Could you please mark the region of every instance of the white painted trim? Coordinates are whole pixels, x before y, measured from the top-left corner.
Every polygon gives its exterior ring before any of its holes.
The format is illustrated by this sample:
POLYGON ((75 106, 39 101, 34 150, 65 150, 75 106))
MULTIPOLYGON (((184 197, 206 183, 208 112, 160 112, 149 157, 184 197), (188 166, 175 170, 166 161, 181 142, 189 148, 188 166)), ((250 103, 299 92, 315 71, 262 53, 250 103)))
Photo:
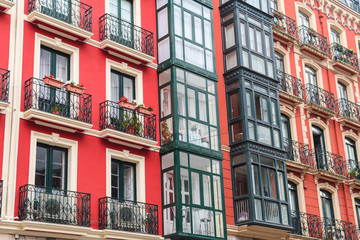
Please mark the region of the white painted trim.
POLYGON ((46 134, 34 131, 31 131, 30 148, 29 165, 29 169, 28 184, 35 184, 36 155, 37 143, 42 143, 54 146, 56 146, 68 149, 68 154, 67 185, 67 189, 71 191, 77 191, 77 178, 78 158, 77 160, 78 152, 78 142, 76 141, 60 137, 60 134, 54 133, 50 134, 46 134))
POLYGON ((336 83, 340 82, 346 86, 347 96, 348 96, 348 100, 352 102, 355 102, 354 89, 352 82, 352 81, 345 77, 344 75, 340 74, 336 74, 335 76, 336 86, 337 84, 336 89, 337 96, 336 99, 340 98, 339 97, 339 93, 338 84, 336 83))
POLYGON ((323 130, 324 135, 324 139, 326 151, 331 152, 331 145, 329 129, 327 125, 319 118, 321 117, 316 117, 318 118, 313 118, 309 119, 309 128, 311 139, 311 146, 312 150, 314 148, 314 144, 312 131, 312 127, 313 125, 318 127, 323 130))
POLYGON ((122 161, 130 162, 136 164, 136 189, 137 201, 142 202, 146 202, 145 187, 145 158, 144 156, 136 155, 131 153, 127 150, 120 151, 112 149, 106 148, 106 196, 112 197, 111 196, 111 159, 116 159, 122 161))
POLYGON ((313 11, 306 3, 302 2, 295 2, 295 6, 296 18, 298 24, 300 24, 299 13, 299 11, 303 12, 305 14, 309 17, 309 21, 310 27, 317 31, 317 26, 314 12, 313 11))
POLYGON ((39 76, 40 68, 40 55, 41 45, 43 45, 51 48, 58 51, 63 52, 70 55, 70 79, 66 80, 71 80, 75 82, 75 83, 79 83, 79 48, 73 46, 62 42, 62 39, 56 37, 52 38, 42 35, 38 33, 35 33, 35 37, 34 60, 34 65, 33 76, 39 78, 43 78, 43 76, 39 76))
POLYGON ((297 133, 297 129, 296 116, 294 112, 290 110, 284 105, 282 106, 280 106, 280 112, 288 117, 289 117, 290 123, 290 128, 292 140, 297 141, 298 141, 297 133))
POLYGON ((304 189, 303 180, 298 177, 291 172, 287 175, 288 180, 297 185, 298 203, 299 207, 299 211, 302 212, 306 213, 306 206, 304 189))
POLYGON ((117 71, 133 77, 135 78, 135 93, 137 104, 139 104, 143 103, 143 72, 140 70, 130 67, 126 62, 122 62, 120 63, 107 58, 106 61, 106 99, 111 99, 111 70, 115 70, 117 71))
POLYGON ((320 194, 320 190, 325 190, 331 193, 332 195, 332 199, 334 215, 335 219, 337 219, 341 220, 341 217, 339 205, 338 194, 337 189, 330 185, 329 183, 325 182, 326 183, 321 183, 317 184, 318 203, 319 203, 320 216, 321 218, 324 217, 322 209, 321 198, 320 194))
MULTIPOLYGON (((141 27, 141 0, 133 0, 133 20, 134 25, 141 27)), ((110 4, 109 0, 105 0, 105 11, 106 13, 110 13, 109 8, 109 4, 110 4)))
POLYGON ((289 55, 289 51, 284 48, 280 43, 281 42, 275 42, 274 45, 274 51, 277 51, 279 53, 283 56, 284 67, 285 73, 291 75, 290 59, 289 55))
MULTIPOLYGON (((316 72, 317 83, 318 87, 323 89, 324 88, 323 86, 322 69, 315 61, 312 57, 312 59, 307 59, 303 58, 302 61, 302 65, 303 73, 304 83, 306 84, 308 83, 306 77, 306 76, 305 66, 308 66, 314 69, 316 72)), ((303 54, 302 57, 304 57, 303 54)))
POLYGON ((347 48, 347 43, 346 32, 344 28, 337 22, 332 20, 327 20, 328 31, 329 39, 328 39, 330 44, 332 44, 331 39, 331 29, 333 29, 339 34, 340 38, 340 44, 345 47, 347 48))

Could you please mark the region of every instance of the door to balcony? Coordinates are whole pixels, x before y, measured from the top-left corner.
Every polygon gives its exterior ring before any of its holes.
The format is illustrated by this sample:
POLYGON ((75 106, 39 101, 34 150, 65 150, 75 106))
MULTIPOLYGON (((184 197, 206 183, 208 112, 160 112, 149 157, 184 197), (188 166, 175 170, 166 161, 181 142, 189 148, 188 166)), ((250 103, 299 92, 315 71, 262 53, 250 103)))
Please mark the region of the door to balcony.
POLYGON ((41 2, 40 0, 41 8, 41 13, 51 16, 59 20, 63 21, 67 23, 71 23, 72 19, 71 18, 71 12, 72 8, 71 4, 71 0, 42 0, 41 2))
POLYGON ((313 141, 315 150, 317 165, 318 169, 328 170, 326 156, 324 156, 325 151, 326 153, 324 138, 323 130, 315 126, 313 126, 312 129, 313 141))

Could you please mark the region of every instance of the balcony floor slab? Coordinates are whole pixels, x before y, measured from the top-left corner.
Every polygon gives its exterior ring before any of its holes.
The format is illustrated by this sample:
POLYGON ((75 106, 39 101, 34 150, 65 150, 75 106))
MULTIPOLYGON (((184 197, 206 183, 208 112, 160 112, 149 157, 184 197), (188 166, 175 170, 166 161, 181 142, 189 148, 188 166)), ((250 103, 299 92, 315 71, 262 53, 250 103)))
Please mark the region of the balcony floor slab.
POLYGON ((15 4, 14 2, 7 0, 0 0, 0 11, 6 11, 13 7, 15 4))

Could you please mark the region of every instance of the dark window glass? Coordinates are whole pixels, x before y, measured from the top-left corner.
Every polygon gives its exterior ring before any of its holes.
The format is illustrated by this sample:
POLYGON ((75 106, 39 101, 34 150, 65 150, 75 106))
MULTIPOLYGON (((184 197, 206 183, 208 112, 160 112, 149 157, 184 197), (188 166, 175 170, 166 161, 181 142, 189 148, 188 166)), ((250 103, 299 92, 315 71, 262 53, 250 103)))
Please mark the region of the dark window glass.
POLYGON ((124 162, 116 160, 112 160, 111 167, 111 187, 112 197, 123 200, 127 200, 136 201, 136 165, 132 163, 124 162))
POLYGON ((275 54, 276 66, 277 70, 284 72, 285 72, 284 67, 284 58, 279 52, 275 52, 275 54))
POLYGON ((348 99, 347 95, 346 86, 342 83, 338 82, 339 95, 339 99, 346 99, 346 100, 348 99))
POLYGON ((323 216, 327 225, 333 225, 334 223, 334 214, 333 209, 332 198, 331 193, 325 190, 321 190, 320 192, 322 207, 323 212, 323 216))
POLYGON ((292 183, 293 182, 288 182, 289 195, 289 199, 290 209, 293 211, 299 211, 298 203, 298 199, 297 188, 296 184, 292 183))
POLYGON ((345 138, 346 149, 347 151, 347 155, 349 167, 350 170, 357 169, 358 169, 358 162, 357 155, 356 146, 354 141, 348 138, 345 138))
POLYGON ((235 173, 235 182, 236 196, 240 196, 248 194, 248 181, 247 166, 245 165, 241 166, 234 169, 235 173))
POLYGON ((291 136, 290 125, 290 121, 289 117, 285 116, 287 115, 281 114, 281 126, 283 134, 283 138, 284 137, 290 140, 292 139, 291 136))
POLYGON ((122 96, 128 97, 129 101, 135 99, 135 81, 134 77, 128 76, 116 71, 111 71, 111 101, 117 102, 122 96))

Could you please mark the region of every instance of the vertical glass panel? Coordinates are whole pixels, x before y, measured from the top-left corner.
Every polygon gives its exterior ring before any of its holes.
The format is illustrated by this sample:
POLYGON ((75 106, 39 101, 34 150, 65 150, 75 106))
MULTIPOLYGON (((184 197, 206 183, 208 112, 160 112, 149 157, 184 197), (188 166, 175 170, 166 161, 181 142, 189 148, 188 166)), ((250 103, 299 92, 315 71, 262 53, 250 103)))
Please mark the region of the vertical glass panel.
POLYGON ((65 175, 65 152, 60 150, 53 150, 52 153, 53 154, 52 159, 52 187, 58 189, 64 189, 65 185, 65 175))
POLYGON ((212 160, 212 172, 215 174, 220 174, 220 165, 219 161, 216 160, 212 160))
POLYGON ((190 204, 190 196, 189 179, 189 174, 187 169, 181 168, 181 195, 182 203, 185 204, 190 204))
POLYGON ((191 154, 190 157, 190 168, 197 169, 202 171, 211 172, 211 163, 210 159, 196 155, 191 154))
POLYGON ((273 63, 269 61, 267 62, 268 72, 268 76, 272 78, 274 78, 273 63))
POLYGON ((249 68, 249 58, 248 53, 247 51, 243 49, 242 54, 243 58, 242 59, 242 65, 248 68, 249 68))
POLYGON ((119 7, 118 5, 119 1, 117 0, 110 0, 109 4, 110 8, 109 7, 110 13, 110 14, 114 16, 119 18, 120 17, 119 14, 119 10, 118 12, 119 7))
POLYGON ((122 19, 130 23, 133 23, 132 14, 132 3, 131 1, 123 0, 121 2, 121 19, 122 19))
POLYGON ((161 8, 163 6, 168 3, 168 0, 157 0, 157 9, 161 8))
POLYGON ((277 103, 274 101, 272 101, 271 104, 272 121, 273 124, 277 126, 279 126, 278 122, 279 122, 278 118, 277 109, 277 103))
POLYGON ((162 10, 158 12, 158 23, 162 23, 160 24, 158 24, 158 35, 159 33, 158 39, 162 38, 163 37, 168 34, 168 14, 167 7, 162 10))
POLYGON ((256 50, 256 46, 255 35, 255 29, 250 27, 249 30, 250 46, 250 47, 252 50, 256 50))
POLYGON ((135 200, 134 197, 135 196, 134 189, 134 181, 135 183, 134 174, 134 167, 126 164, 123 165, 123 169, 124 179, 123 178, 124 199, 127 200, 133 201, 135 200))
POLYGON ((173 152, 165 155, 164 155, 161 157, 162 161, 162 169, 164 169, 174 166, 174 154, 173 152))
POLYGON ((187 84, 191 85, 202 90, 206 91, 206 79, 203 78, 203 77, 193 74, 189 72, 187 72, 186 75, 187 84))
POLYGON ((269 114, 268 107, 269 109, 268 103, 268 99, 262 97, 261 100, 261 110, 262 120, 266 122, 269 122, 269 114))
POLYGON ((235 183, 236 197, 239 197, 245 195, 249 193, 248 188, 248 182, 247 167, 246 165, 242 165, 244 166, 237 167, 233 170, 235 170, 234 175, 235 173, 235 183))
POLYGON ((174 194, 174 174, 173 170, 162 173, 164 174, 163 175, 163 189, 164 205, 167 205, 175 202, 174 194))
POLYGON ((205 7, 203 7, 203 14, 204 18, 210 20, 211 18, 211 12, 209 8, 205 7))
POLYGON ((280 131, 276 130, 273 131, 274 135, 274 146, 278 148, 280 148, 280 131))
POLYGON ((229 70, 237 66, 237 55, 236 50, 226 55, 226 69, 229 70))
POLYGON ((269 175, 270 185, 271 197, 277 199, 277 195, 276 182, 276 178, 277 178, 275 170, 271 169, 269 169, 269 175))
POLYGON ((264 209, 266 219, 265 220, 269 222, 280 223, 279 205, 278 203, 267 201, 265 199, 264 204, 265 204, 264 209))
POLYGON ((196 108, 195 91, 192 89, 188 88, 187 91, 187 95, 188 111, 188 116, 194 118, 196 118, 196 108))
POLYGON ((204 147, 209 148, 209 128, 207 125, 198 123, 193 121, 188 120, 188 126, 189 132, 188 130, 189 136, 188 135, 189 141, 189 143, 204 147))
POLYGON ((195 33, 195 42, 200 43, 198 44, 203 44, 203 33, 202 35, 203 31, 202 22, 200 18, 196 17, 194 17, 195 33))
POLYGON ((255 219, 258 220, 263 220, 262 213, 262 207, 261 200, 259 199, 255 199, 255 219))
POLYGON ((206 55, 206 69, 209 71, 213 72, 214 68, 213 63, 213 53, 211 51, 207 50, 205 51, 206 55))
POLYGON ((197 66, 201 68, 205 68, 205 58, 204 49, 198 46, 187 41, 185 41, 185 61, 189 63, 197 66))
POLYGON ((213 182, 214 200, 214 205, 215 209, 220 210, 222 210, 222 201, 221 184, 221 180, 219 176, 214 176, 213 178, 213 182))
POLYGON ((284 225, 289 225, 288 210, 288 209, 287 205, 281 205, 282 216, 282 220, 284 225))
POLYGON ((135 98, 134 94, 135 90, 134 88, 135 84, 134 83, 134 79, 126 76, 123 76, 123 90, 124 96, 128 97, 129 100, 134 100, 135 98))
POLYGON ((258 52, 263 53, 262 37, 261 31, 257 30, 256 31, 256 41, 257 47, 256 47, 258 52))
POLYGON ((211 145, 211 149, 215 150, 219 150, 218 135, 218 129, 213 127, 210 127, 210 137, 211 145))
POLYGON ((215 83, 213 81, 209 80, 207 81, 208 87, 208 92, 211 93, 215 94, 215 83))
POLYGON ((173 205, 173 207, 169 207, 164 209, 163 211, 164 223, 164 235, 166 235, 171 234, 176 232, 176 209, 173 205))
POLYGON ((192 40, 192 19, 190 14, 186 12, 184 12, 184 25, 185 37, 192 40))
POLYGON ((171 69, 167 69, 167 70, 160 73, 159 76, 159 84, 160 86, 170 81, 171 79, 171 69))
POLYGON ((254 122, 250 122, 249 120, 248 125, 249 135, 249 139, 254 140, 255 140, 255 131, 254 122))
POLYGON ((194 172, 191 172, 191 178, 192 196, 192 204, 195 204, 200 205, 200 192, 201 194, 200 187, 200 183, 199 174, 194 172))
POLYGON ((251 55, 252 59, 252 69, 260 73, 265 74, 265 61, 264 59, 257 56, 253 54, 251 55))
POLYGON ((208 122, 206 121, 208 121, 207 116, 207 106, 206 95, 204 93, 200 93, 199 91, 198 96, 199 113, 199 119, 202 121, 208 122))
POLYGON ((255 193, 255 194, 260 195, 260 191, 259 176, 259 167, 256 165, 252 165, 253 175, 253 186, 255 193))
POLYGON ((170 142, 173 141, 173 132, 172 117, 161 122, 161 144, 165 144, 170 142))
POLYGON ((68 81, 68 58, 58 54, 56 54, 56 72, 55 77, 62 80, 64 82, 68 81))
POLYGON ((159 63, 161 63, 165 61, 170 58, 170 48, 169 37, 166 38, 162 40, 163 41, 158 42, 158 57, 159 63))
POLYGON ((251 92, 248 92, 247 90, 246 95, 246 101, 247 111, 248 117, 253 117, 253 105, 252 96, 251 92))
POLYGON ((237 155, 232 158, 233 162, 233 165, 237 165, 239 164, 246 163, 246 155, 244 154, 239 154, 241 155, 237 155))
POLYGON ((204 21, 204 27, 205 43, 205 47, 209 49, 213 49, 213 40, 212 36, 211 23, 208 21, 204 21))
POLYGON ((235 39, 234 24, 232 23, 225 27, 225 47, 226 49, 231 47, 235 45, 235 39))
POLYGON ((208 210, 193 208, 192 211, 193 233, 196 234, 210 236, 214 236, 214 219, 213 212, 208 210))
POLYGON ((215 212, 215 217, 216 233, 216 237, 222 238, 223 237, 224 237, 223 220, 223 214, 220 212, 215 212))
POLYGON ((209 93, 208 98, 209 115, 209 121, 211 125, 217 126, 217 120, 216 103, 216 99, 214 95, 210 95, 209 93))
POLYGON ((270 128, 262 125, 258 125, 258 141, 265 144, 272 145, 271 134, 271 132, 270 128))
POLYGON ((264 167, 262 167, 261 170, 261 180, 262 186, 263 196, 270 197, 271 197, 271 193, 269 188, 268 177, 268 173, 266 168, 264 167))
POLYGON ((36 152, 36 168, 35 181, 35 185, 45 187, 46 181, 45 175, 46 177, 47 150, 46 148, 40 147, 38 145, 36 152))
POLYGON ((212 198, 212 192, 211 179, 209 175, 202 175, 203 179, 202 181, 203 190, 203 194, 204 206, 211 207, 212 207, 212 201, 211 196, 212 198))
POLYGON ((181 59, 179 60, 183 60, 184 59, 183 54, 183 40, 181 38, 177 37, 175 37, 175 46, 176 58, 181 59))
POLYGON ((182 30, 182 21, 181 8, 177 6, 174 6, 174 20, 175 30, 175 34, 181 36, 183 35, 182 30))
POLYGON ((198 3, 192 0, 183 0, 183 7, 192 12, 196 13, 198 15, 202 15, 202 6, 198 3))
POLYGON ((182 231, 185 233, 191 233, 191 222, 190 207, 186 206, 183 206, 182 209, 182 220, 183 218, 182 227, 182 231))
POLYGON ((176 68, 176 80, 180 82, 184 83, 184 71, 178 68, 176 68))
POLYGON ((265 39, 266 55, 267 57, 271 58, 271 49, 270 45, 271 47, 270 39, 270 35, 266 34, 265 35, 265 39))
POLYGON ((187 128, 186 119, 181 117, 178 118, 179 124, 179 140, 182 141, 187 142, 187 132, 188 134, 187 128))
POLYGON ((178 113, 179 115, 186 116, 185 93, 185 86, 182 84, 177 84, 177 95, 178 113))
POLYGON ((180 165, 183 166, 188 167, 188 154, 183 152, 180 152, 180 165))
POLYGON ((285 189, 285 182, 284 173, 280 172, 278 174, 279 184, 279 188, 280 200, 281 200, 285 201, 286 200, 285 189))
POLYGON ((167 86, 161 89, 160 93, 161 101, 161 115, 160 117, 162 118, 171 114, 171 94, 170 85, 167 86))
POLYGON ((243 46, 247 46, 246 35, 246 29, 244 21, 243 23, 242 21, 240 26, 241 28, 241 42, 243 46))
POLYGON ((243 128, 242 121, 240 121, 240 122, 232 124, 231 126, 231 130, 232 142, 235 142, 243 139, 243 128))

